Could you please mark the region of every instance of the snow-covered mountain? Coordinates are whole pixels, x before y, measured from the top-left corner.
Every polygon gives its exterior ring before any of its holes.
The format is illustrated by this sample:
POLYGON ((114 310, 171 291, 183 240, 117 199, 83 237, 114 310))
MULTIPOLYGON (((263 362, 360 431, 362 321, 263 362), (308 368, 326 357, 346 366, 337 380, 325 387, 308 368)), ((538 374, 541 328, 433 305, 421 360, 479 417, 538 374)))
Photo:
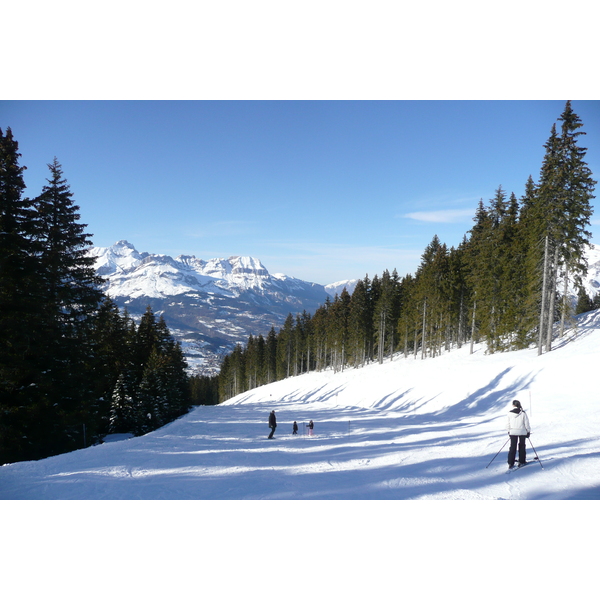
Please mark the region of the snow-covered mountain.
POLYGON ((189 255, 183 255, 173 258, 167 255, 139 252, 128 241, 120 241, 107 248, 93 247, 90 252, 96 259, 96 271, 107 281, 104 290, 121 308, 126 307, 134 318, 142 314, 149 304, 157 315, 163 315, 174 337, 181 341, 190 365, 206 372, 216 372, 221 355, 231 351, 238 342, 245 343, 249 335, 267 334, 272 326, 276 329, 282 326, 288 314, 306 311, 312 313, 330 296, 334 296, 336 292, 318 284, 307 282, 281 274, 270 274, 258 258, 234 256, 227 259, 217 258, 206 261, 189 255))
MULTIPOLYGON (((183 255, 173 258, 167 255, 140 253, 128 241, 120 241, 108 248, 93 248, 90 253, 96 257, 96 272, 109 280, 108 292, 112 297, 147 298, 163 298, 196 292, 224 295, 235 298, 245 291, 265 292, 271 287, 280 287, 282 292, 290 291, 277 284, 282 281, 288 282, 293 279, 282 275, 271 276, 259 260, 251 257, 232 256, 228 259, 217 258, 206 261, 187 255, 183 255)), ((318 284, 308 284, 314 287, 318 284)))
POLYGON ((330 284, 324 286, 329 296, 333 299, 336 294, 340 295, 345 287, 349 294, 352 294, 356 286, 358 279, 353 279, 351 280, 346 280, 337 282, 330 284))

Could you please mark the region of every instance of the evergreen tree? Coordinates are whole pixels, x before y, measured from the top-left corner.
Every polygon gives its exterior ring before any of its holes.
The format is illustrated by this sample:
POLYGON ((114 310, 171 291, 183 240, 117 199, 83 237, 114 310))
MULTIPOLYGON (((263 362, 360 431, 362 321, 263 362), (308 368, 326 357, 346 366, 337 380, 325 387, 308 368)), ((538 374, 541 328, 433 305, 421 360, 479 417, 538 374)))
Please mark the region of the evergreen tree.
POLYGON ((372 316, 370 306, 368 284, 368 276, 364 280, 358 281, 352 294, 350 303, 348 324, 349 350, 349 360, 355 367, 364 366, 368 358, 370 345, 372 316))
POLYGON ((161 427, 168 421, 169 405, 165 374, 166 359, 153 347, 145 367, 137 395, 138 399, 136 426, 136 434, 143 434, 161 427))
POLYGON ((472 294, 467 282, 467 272, 466 253, 467 241, 465 237, 457 249, 451 248, 448 257, 448 263, 450 304, 451 326, 448 338, 454 340, 459 349, 467 339, 468 331, 467 316, 472 294))
POLYGON ((163 353, 165 359, 163 376, 167 397, 168 410, 166 412, 166 418, 168 422, 186 413, 189 409, 191 405, 191 400, 189 384, 189 377, 187 373, 188 367, 180 342, 176 342, 169 334, 169 338, 167 342, 167 346, 163 353))
POLYGON ((135 337, 135 325, 125 310, 122 316, 117 306, 111 299, 106 298, 98 310, 93 327, 93 341, 94 353, 92 359, 92 367, 94 391, 93 396, 96 400, 93 410, 93 417, 87 424, 88 437, 91 441, 100 439, 110 428, 110 408, 118 379, 123 378, 123 383, 129 394, 131 394, 135 384, 133 364, 133 345, 135 337))
POLYGON ((526 284, 525 277, 525 262, 526 248, 521 234, 522 230, 519 225, 519 206, 516 196, 512 193, 506 207, 498 232, 498 261, 499 293, 497 323, 497 348, 501 350, 507 350, 524 347, 526 334, 524 313, 523 308, 526 284))
POLYGON ((153 351, 161 348, 164 340, 164 326, 159 326, 151 306, 147 306, 146 310, 142 316, 135 335, 135 339, 133 347, 134 375, 137 385, 141 381, 147 363, 153 351))
MULTIPOLYGON (((590 235, 588 228, 592 211, 590 204, 596 182, 592 179, 591 172, 584 160, 586 149, 577 145, 578 137, 585 134, 579 130, 582 126, 581 120, 573 111, 569 100, 559 119, 562 123, 560 135, 553 124, 550 137, 544 146, 546 150, 540 174, 540 179, 530 211, 529 221, 531 230, 530 251, 535 259, 529 261, 546 267, 532 272, 532 292, 537 293, 541 288, 540 311, 539 352, 543 342, 550 350, 552 334, 552 324, 554 320, 554 304, 557 291, 556 287, 561 269, 564 282, 573 281, 576 287, 581 287, 581 279, 587 270, 584 254, 590 235)), ((567 317, 568 304, 563 291, 562 321, 567 317)))
POLYGON ((312 317, 307 311, 303 311, 299 322, 302 333, 302 345, 304 356, 303 363, 306 365, 300 370, 308 372, 312 369, 313 362, 314 364, 313 345, 314 329, 312 317))
POLYGON ((214 405, 219 403, 219 375, 213 376, 195 374, 189 378, 190 396, 190 402, 195 405, 214 405))
POLYGON ((250 335, 245 349, 246 361, 247 366, 246 371, 247 381, 245 387, 247 389, 253 389, 258 385, 257 383, 259 375, 260 363, 259 365, 258 346, 254 336, 250 335))
POLYGON ((291 313, 286 318, 283 328, 280 330, 277 341, 277 369, 276 376, 278 380, 287 378, 291 376, 292 372, 294 353, 294 319, 291 313))
POLYGON ((88 254, 91 243, 89 234, 85 233, 86 225, 79 223, 78 207, 73 202, 69 187, 63 176, 60 164, 56 159, 48 165, 51 175, 41 193, 35 200, 38 215, 36 237, 42 249, 39 255, 42 289, 40 304, 46 353, 41 368, 44 375, 40 389, 46 403, 54 408, 45 413, 47 431, 52 431, 51 441, 57 452, 78 447, 81 427, 94 421, 95 388, 92 356, 95 350, 93 343, 95 317, 104 296, 100 289, 102 279, 96 275, 94 267, 95 258, 88 254))
POLYGON ((95 257, 90 256, 88 252, 92 245, 90 234, 85 233, 86 225, 79 223, 78 206, 73 203, 72 194, 66 181, 63 177, 61 166, 56 159, 49 166, 51 176, 35 203, 39 216, 38 239, 43 249, 40 257, 44 278, 44 289, 47 295, 46 305, 53 311, 64 331, 71 333, 96 310, 104 297, 99 288, 103 281, 96 273, 94 267, 95 257))
POLYGON ((35 406, 39 402, 37 391, 40 369, 39 353, 43 344, 40 338, 40 297, 41 291, 39 262, 36 257, 40 249, 35 237, 37 216, 32 201, 23 197, 25 186, 23 175, 25 168, 19 165, 18 145, 9 127, 4 134, 0 128, 0 463, 37 457, 34 430, 38 421, 35 406))
POLYGON ((335 298, 330 310, 328 327, 329 333, 328 337, 331 342, 332 360, 334 371, 343 370, 345 363, 348 344, 348 327, 351 298, 345 287, 339 296, 336 294, 335 298))
MULTIPOLYGON (((428 348, 431 356, 435 356, 441 349, 448 327, 450 313, 451 299, 448 254, 447 246, 441 243, 436 234, 423 253, 421 262, 416 272, 413 297, 415 318, 420 321, 420 334, 415 333, 415 339, 420 338, 421 355, 424 359, 428 348)), ((415 326, 418 331, 419 326, 416 322, 415 326)))
POLYGON ((132 396, 127 384, 126 378, 122 375, 117 378, 110 402, 109 427, 109 433, 130 433, 136 431, 138 426, 138 418, 135 400, 132 396))
POLYGON ((516 237, 518 207, 516 199, 512 194, 510 204, 506 199, 506 192, 499 186, 494 197, 490 200, 487 210, 480 201, 468 244, 467 255, 469 270, 469 282, 477 308, 477 330, 486 340, 489 353, 504 349, 512 343, 507 337, 510 327, 507 323, 511 318, 515 321, 517 316, 510 317, 512 299, 510 286, 507 282, 508 273, 511 268, 512 252, 512 245, 516 237))
POLYGON ((315 358, 316 371, 321 371, 327 367, 329 363, 330 342, 329 338, 330 332, 328 324, 331 305, 332 304, 328 296, 325 303, 316 310, 312 320, 313 330, 313 351, 315 358))
POLYGON ((418 342, 417 335, 419 328, 419 318, 418 303, 415 292, 415 279, 413 275, 407 274, 402 280, 401 284, 403 292, 402 304, 402 308, 397 326, 398 332, 398 336, 405 359, 411 352, 416 355, 418 342))
POLYGON ((581 288, 578 293, 576 306, 575 311, 576 314, 581 314, 589 311, 594 310, 594 303, 583 288, 581 288))
POLYGON ((394 338, 397 326, 399 302, 399 284, 396 271, 392 277, 386 268, 381 278, 378 298, 374 305, 373 319, 374 337, 375 346, 377 350, 377 359, 382 364, 387 348, 391 358, 394 348, 394 338))
POLYGON ((270 383, 276 381, 277 373, 277 346, 278 342, 276 333, 274 327, 271 327, 266 339, 265 348, 265 369, 266 383, 270 383))

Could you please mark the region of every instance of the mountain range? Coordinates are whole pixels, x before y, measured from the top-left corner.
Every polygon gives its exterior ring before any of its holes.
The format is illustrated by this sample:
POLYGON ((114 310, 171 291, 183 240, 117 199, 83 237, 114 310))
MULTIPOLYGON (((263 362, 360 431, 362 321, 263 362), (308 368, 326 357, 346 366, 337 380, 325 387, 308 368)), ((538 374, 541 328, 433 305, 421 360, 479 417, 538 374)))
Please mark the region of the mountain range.
POLYGON ((192 255, 181 255, 175 258, 165 255, 140 252, 129 242, 122 240, 107 248, 93 247, 89 253, 96 258, 96 270, 105 280, 104 290, 121 309, 126 308, 134 319, 139 318, 149 305, 157 316, 162 315, 174 338, 181 342, 191 369, 206 374, 218 373, 221 356, 232 351, 237 343, 245 343, 250 335, 267 335, 272 327, 277 331, 290 313, 294 315, 305 310, 312 314, 328 297, 332 298, 345 287, 352 293, 357 280, 344 281, 325 286, 308 282, 281 274, 270 274, 258 258, 234 256, 227 259, 216 258, 205 261, 192 255))
MULTIPOLYGON (((183 255, 173 258, 167 255, 138 252, 131 243, 122 240, 107 248, 93 247, 89 253, 96 257, 96 270, 105 280, 104 290, 122 310, 126 307, 133 319, 139 319, 149 305, 156 315, 162 315, 174 338, 181 343, 191 370, 204 374, 217 374, 222 356, 233 350, 238 343, 245 344, 249 336, 267 335, 273 326, 276 331, 283 325, 288 314, 294 315, 306 311, 311 314, 329 298, 333 298, 345 288, 352 294, 358 279, 324 285, 308 282, 281 274, 270 274, 260 260, 252 257, 232 256, 227 259, 215 258, 206 261, 191 255, 183 255)), ((600 246, 593 245, 587 250, 588 274, 584 281, 584 286, 591 299, 600 291, 600 246)), ((570 289, 571 300, 575 303, 575 291, 570 289)))

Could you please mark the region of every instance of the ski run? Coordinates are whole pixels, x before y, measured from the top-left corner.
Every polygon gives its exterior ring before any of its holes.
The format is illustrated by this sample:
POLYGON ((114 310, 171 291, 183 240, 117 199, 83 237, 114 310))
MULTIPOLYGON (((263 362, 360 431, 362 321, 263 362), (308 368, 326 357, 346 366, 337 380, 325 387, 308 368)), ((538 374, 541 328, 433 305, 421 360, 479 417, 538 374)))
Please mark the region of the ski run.
POLYGON ((4 516, 3 587, 11 598, 36 598, 50 590, 60 590, 61 598, 249 598, 272 588, 290 598, 362 598, 370 596, 427 598, 453 591, 463 599, 502 598, 517 590, 527 598, 589 597, 594 586, 595 558, 593 543, 600 533, 595 500, 600 499, 600 398, 597 380, 600 361, 600 310, 579 316, 578 326, 540 357, 535 349, 489 355, 478 345, 472 355, 468 345, 434 358, 394 356, 394 360, 336 373, 330 371, 298 376, 247 392, 217 406, 199 406, 175 422, 142 437, 123 439, 36 461, 0 466, 0 507, 4 516), (529 416, 538 460, 527 442, 527 467, 507 474, 506 416, 512 399, 519 399, 529 416), (267 440, 269 411, 276 410, 278 424, 274 440, 267 440), (205 502, 92 502, 106 500, 200 500, 205 502), (551 502, 484 502, 480 500, 546 500, 551 502), (307 435, 306 424, 314 420, 314 436, 307 435), (291 434, 294 419, 299 424, 299 435, 291 434))
POLYGON ((487 355, 481 346, 471 355, 469 344, 434 358, 396 356, 390 361, 336 373, 329 371, 300 375, 246 392, 218 406, 198 406, 181 419, 144 436, 106 443, 42 460, 0 466, 0 499, 49 499, 330 500, 477 500, 600 499, 600 398, 596 379, 600 356, 600 310, 580 316, 578 326, 555 343, 552 351, 539 356, 536 349, 487 355), (486 466, 506 441, 505 421, 511 400, 519 399, 529 416, 533 433, 527 443, 527 461, 535 460, 532 444, 541 460, 506 477, 508 445, 486 466), (268 415, 274 408, 278 424, 274 440, 268 440, 268 415), (314 436, 307 435, 306 423, 314 421, 314 436), (299 424, 299 435, 292 435, 293 420, 299 424))

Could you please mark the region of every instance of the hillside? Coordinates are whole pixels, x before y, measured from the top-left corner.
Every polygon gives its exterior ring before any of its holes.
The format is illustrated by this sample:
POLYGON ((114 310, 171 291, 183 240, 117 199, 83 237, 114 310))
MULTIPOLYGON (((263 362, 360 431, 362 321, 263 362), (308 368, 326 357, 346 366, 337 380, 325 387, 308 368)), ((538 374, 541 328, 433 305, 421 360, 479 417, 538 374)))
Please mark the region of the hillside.
POLYGON ((595 372, 600 361, 600 310, 580 316, 577 330, 572 330, 551 352, 538 357, 535 349, 487 356, 481 347, 471 356, 467 347, 432 359, 397 358, 391 362, 335 373, 328 371, 291 378, 248 392, 217 406, 200 406, 175 422, 142 437, 113 442, 38 461, 6 465, 0 468, 0 499, 263 499, 300 500, 467 499, 471 500, 600 499, 600 406, 595 372), (486 469, 507 438, 504 428, 507 406, 517 397, 530 415, 533 432, 531 440, 542 463, 533 460, 535 455, 528 443, 529 467, 506 475, 506 447, 486 469), (271 408, 277 411, 279 425, 274 440, 267 440, 267 418, 271 408), (305 435, 305 425, 311 418, 315 423, 315 436, 305 435), (300 435, 291 435, 293 420, 300 424, 300 435))

